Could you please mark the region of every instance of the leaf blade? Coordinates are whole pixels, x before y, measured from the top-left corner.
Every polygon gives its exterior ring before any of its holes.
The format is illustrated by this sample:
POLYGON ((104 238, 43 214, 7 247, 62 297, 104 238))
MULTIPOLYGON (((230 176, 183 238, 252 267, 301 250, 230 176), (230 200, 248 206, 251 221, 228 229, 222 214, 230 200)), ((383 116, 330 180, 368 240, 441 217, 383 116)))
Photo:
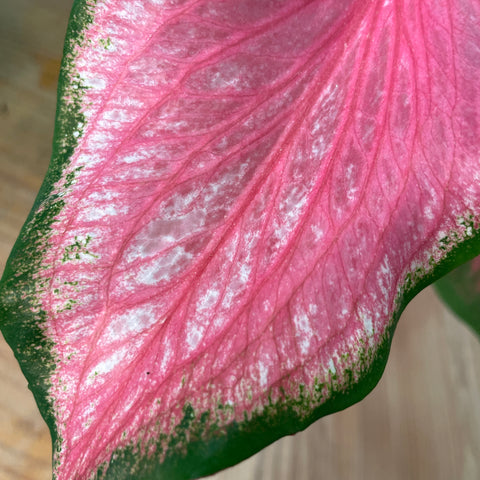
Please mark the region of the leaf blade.
MULTIPOLYGON (((47 199, 61 199, 63 212, 56 212, 41 266, 35 274, 36 294, 46 315, 47 337, 53 340, 56 364, 48 394, 53 398, 55 422, 62 430, 58 444, 58 476, 83 473, 109 457, 109 444, 126 445, 136 437, 144 451, 159 434, 147 419, 162 419, 160 447, 181 453, 171 462, 187 476, 181 454, 188 437, 211 435, 210 443, 219 442, 215 428, 235 431, 239 422, 259 409, 266 413, 272 395, 278 406, 278 430, 265 435, 261 445, 293 430, 283 425, 282 401, 291 396, 296 429, 322 414, 314 405, 325 405, 337 388, 348 390, 350 377, 368 384, 361 395, 377 381, 386 356, 382 352, 411 288, 418 288, 422 276, 434 277, 446 252, 437 245, 445 229, 457 241, 471 237, 475 249, 477 224, 478 192, 473 184, 469 199, 459 198, 462 182, 447 182, 453 169, 470 171, 474 159, 455 156, 456 144, 478 150, 465 139, 453 141, 452 129, 444 131, 445 155, 428 138, 446 118, 428 116, 429 102, 412 79, 408 65, 413 63, 408 38, 402 43, 388 3, 380 11, 350 2, 331 8, 327 23, 318 2, 287 2, 273 14, 248 8, 238 17, 209 11, 207 1, 172 6, 179 23, 168 23, 169 10, 159 10, 160 20, 116 8, 98 7, 94 23, 84 34, 70 85, 85 88, 82 104, 84 121, 71 122, 70 113, 59 114, 78 143, 70 162, 53 184, 54 192, 37 203, 37 211, 44 212, 47 199), (103 34, 111 24, 138 34, 138 24, 148 32, 148 21, 161 30, 155 43, 145 34, 139 38, 162 52, 152 55, 145 46, 118 70, 119 59, 132 57, 133 40, 103 34), (201 434, 192 428, 191 408, 214 415, 201 434), (132 394, 145 415, 146 433, 128 409, 132 394), (124 370, 132 376, 112 386, 116 363, 131 358, 124 370), (179 66, 187 55, 202 57, 176 69, 165 52, 165 39, 179 66), (433 174, 432 164, 421 158, 424 145, 443 168, 433 174), (410 119, 412 107, 428 118, 421 128, 410 119), (187 8, 198 8, 206 28, 192 21, 187 8), (112 418, 128 432, 126 439, 103 420, 112 418), (119 98, 129 106, 138 101, 132 118, 118 107, 119 98), (167 406, 161 414, 148 398, 156 395, 167 406), (291 42, 273 42, 280 32, 295 33, 291 42), (172 42, 193 28, 195 41, 172 42), (345 334, 336 357, 330 339, 345 334), (419 268, 418 276, 405 287, 404 275, 419 268), (217 379, 215 394, 208 393, 209 377, 217 379), (384 139, 385 128, 395 130, 389 145, 384 139), (457 225, 457 217, 469 215, 469 224, 457 225), (183 404, 181 391, 186 384, 191 392, 183 404), (230 50, 221 44, 231 29, 230 50), (176 417, 177 430, 167 417, 173 412, 176 417), (441 211, 449 194, 450 212, 441 211), (373 363, 376 374, 363 378, 373 363), (364 366, 362 351, 372 350, 364 366), (193 360, 196 370, 181 370, 193 360), (323 357, 316 364, 310 360, 320 352, 323 357), (367 76, 359 59, 371 67, 367 76), (412 211, 411 200, 423 208, 412 211), (117 401, 98 405, 101 398, 117 401), (302 399, 301 384, 309 393, 302 399), (155 352, 153 340, 163 346, 155 352)), ((442 90, 441 109, 458 94, 419 75, 416 82, 442 90)), ((337 409, 362 396, 351 392, 344 402, 336 400, 337 409)), ((224 467, 240 457, 212 460, 224 467)), ((422 57, 424 71, 437 68, 422 57)), ((62 104, 70 105, 67 91, 62 104)), ((201 453, 204 439, 196 444, 201 453)))

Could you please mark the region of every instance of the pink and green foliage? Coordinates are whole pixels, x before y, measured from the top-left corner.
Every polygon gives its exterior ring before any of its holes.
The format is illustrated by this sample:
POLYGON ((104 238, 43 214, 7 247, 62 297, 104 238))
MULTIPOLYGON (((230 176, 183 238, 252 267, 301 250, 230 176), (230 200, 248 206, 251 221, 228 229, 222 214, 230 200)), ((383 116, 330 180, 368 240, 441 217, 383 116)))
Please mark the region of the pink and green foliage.
POLYGON ((395 324, 406 303, 423 287, 479 252, 480 181, 480 4, 474 0, 137 0, 76 1, 70 22, 61 76, 53 158, 44 185, 7 265, 1 289, 1 329, 16 353, 54 438, 54 477, 59 480, 101 478, 195 478, 236 463, 281 436, 304 428, 315 419, 358 401, 373 388, 383 370, 395 324))
POLYGON ((436 282, 435 285, 437 291, 444 300, 457 315, 480 337, 480 256, 458 267, 450 273, 436 282))

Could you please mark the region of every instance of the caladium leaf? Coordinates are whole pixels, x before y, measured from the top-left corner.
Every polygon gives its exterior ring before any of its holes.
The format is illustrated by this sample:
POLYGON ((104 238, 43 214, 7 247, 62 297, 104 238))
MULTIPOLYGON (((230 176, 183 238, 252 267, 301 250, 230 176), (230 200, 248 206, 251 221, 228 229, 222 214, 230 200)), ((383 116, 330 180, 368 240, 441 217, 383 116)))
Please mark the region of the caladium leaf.
POLYGON ((442 298, 457 315, 480 337, 480 257, 475 257, 474 259, 458 267, 435 283, 435 288, 442 298))
POLYGON ((480 210, 480 48, 480 5, 468 0, 383 1, 335 0, 106 0, 99 2, 80 0, 73 5, 61 75, 53 157, 47 177, 6 267, 1 288, 1 330, 14 350, 53 435, 55 478, 192 478, 211 473, 243 459, 283 435, 300 430, 319 417, 353 404, 372 389, 384 369, 393 330, 404 305, 424 286, 480 252, 478 231, 480 210))

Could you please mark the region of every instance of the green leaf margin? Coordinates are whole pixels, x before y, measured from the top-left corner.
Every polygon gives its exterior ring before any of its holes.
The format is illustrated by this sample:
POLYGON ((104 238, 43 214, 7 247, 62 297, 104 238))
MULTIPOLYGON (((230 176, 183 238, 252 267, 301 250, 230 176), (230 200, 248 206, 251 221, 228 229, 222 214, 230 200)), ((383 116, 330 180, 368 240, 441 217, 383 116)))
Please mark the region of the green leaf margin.
MULTIPOLYGON (((61 67, 58 82, 56 115, 52 149, 52 157, 47 172, 33 206, 24 224, 7 261, 0 283, 0 329, 5 339, 12 349, 33 394, 41 414, 49 427, 54 449, 59 447, 61 443, 55 423, 53 403, 48 393, 50 386, 50 377, 56 367, 56 359, 53 353, 53 343, 44 333, 46 312, 41 310, 35 299, 40 289, 48 286, 48 281, 41 285, 36 284, 33 278, 41 267, 43 250, 48 242, 52 224, 64 205, 62 197, 52 193, 55 185, 61 178, 77 145, 77 138, 72 134, 85 119, 81 111, 83 93, 85 89, 77 76, 73 75, 77 48, 82 45, 84 29, 93 22, 93 12, 96 1, 74 0, 68 23, 61 67)), ((65 186, 72 182, 74 175, 70 175, 65 186)))

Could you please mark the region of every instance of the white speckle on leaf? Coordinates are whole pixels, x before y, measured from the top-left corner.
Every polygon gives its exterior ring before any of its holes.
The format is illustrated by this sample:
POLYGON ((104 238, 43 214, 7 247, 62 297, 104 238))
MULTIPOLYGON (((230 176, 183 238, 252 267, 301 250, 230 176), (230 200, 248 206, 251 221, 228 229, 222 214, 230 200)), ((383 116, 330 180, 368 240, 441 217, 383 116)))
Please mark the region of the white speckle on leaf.
POLYGON ((119 161, 129 164, 137 162, 146 160, 146 156, 137 152, 133 152, 128 154, 127 154, 120 158, 119 161))
POLYGON ((431 207, 430 206, 426 206, 424 210, 424 215, 428 220, 432 220, 435 218, 431 207))
POLYGON ((318 306, 315 304, 309 304, 309 308, 308 306, 309 312, 312 316, 313 315, 317 314, 318 310, 318 306))
POLYGON ((171 361, 174 356, 174 351, 172 347, 171 346, 170 340, 166 339, 164 343, 162 345, 162 352, 163 356, 162 356, 159 368, 159 373, 161 374, 165 374, 171 361))
POLYGON ((151 260, 149 264, 143 267, 138 274, 138 282, 147 285, 154 285, 163 280, 170 280, 172 276, 178 274, 183 269, 184 269, 192 258, 192 254, 188 252, 181 246, 175 246, 163 255, 151 260))
POLYGON ((149 305, 144 305, 139 307, 133 308, 119 315, 113 317, 108 329, 111 333, 112 338, 115 338, 129 336, 133 334, 141 332, 155 324, 161 324, 165 319, 159 319, 154 312, 153 306, 149 305))
POLYGON ((195 350, 199 343, 203 335, 204 330, 200 325, 191 323, 188 328, 188 331, 186 339, 190 351, 191 351, 195 350))
POLYGON ((299 344, 301 352, 304 356, 307 354, 310 346, 311 340, 314 335, 314 333, 311 327, 310 322, 308 317, 305 313, 301 313, 294 316, 293 320, 295 327, 297 340, 299 344))
POLYGON ((390 266, 389 259, 387 255, 385 255, 381 264, 380 265, 380 270, 377 275, 378 280, 378 284, 382 293, 384 296, 384 298, 387 298, 393 281, 393 274, 390 266))
POLYGON ((267 385, 268 379, 268 368, 263 362, 259 362, 258 365, 259 379, 261 387, 263 388, 267 385))
POLYGON ((242 283, 242 284, 246 284, 248 281, 251 270, 251 267, 247 264, 242 264, 240 267, 240 269, 239 276, 242 283))
POLYGON ((359 316, 363 324, 366 333, 368 337, 372 336, 374 332, 373 323, 371 315, 366 311, 362 309, 359 313, 359 316))
POLYGON ((289 191, 286 196, 279 204, 278 211, 278 215, 273 223, 274 228, 273 237, 277 251, 289 240, 292 228, 299 220, 304 210, 304 208, 307 202, 307 193, 305 190, 295 187, 289 191))
POLYGON ((104 89, 106 86, 106 80, 100 77, 96 76, 83 76, 82 81, 83 84, 87 87, 88 87, 99 90, 104 89))
POLYGON ((95 221, 103 218, 109 216, 115 216, 119 213, 112 204, 107 204, 109 205, 104 205, 100 207, 92 208, 85 210, 83 217, 86 221, 95 221))
POLYGON ((336 375, 336 368, 332 358, 330 358, 328 364, 328 369, 331 374, 336 375))
POLYGON ((197 312, 203 312, 208 310, 216 304, 220 294, 218 290, 213 289, 209 289, 203 296, 201 296, 197 302, 197 312))
POLYGON ((93 383, 95 379, 99 376, 106 374, 110 372, 116 367, 120 364, 122 364, 125 360, 126 347, 114 351, 109 357, 105 358, 92 368, 90 374, 87 379, 87 384, 93 383))
POLYGON ((316 225, 312 224, 311 227, 312 232, 314 236, 315 241, 320 241, 324 234, 324 231, 316 225))

